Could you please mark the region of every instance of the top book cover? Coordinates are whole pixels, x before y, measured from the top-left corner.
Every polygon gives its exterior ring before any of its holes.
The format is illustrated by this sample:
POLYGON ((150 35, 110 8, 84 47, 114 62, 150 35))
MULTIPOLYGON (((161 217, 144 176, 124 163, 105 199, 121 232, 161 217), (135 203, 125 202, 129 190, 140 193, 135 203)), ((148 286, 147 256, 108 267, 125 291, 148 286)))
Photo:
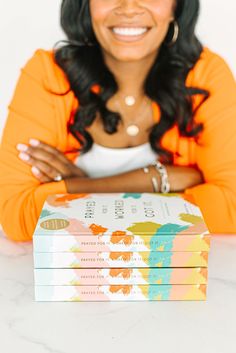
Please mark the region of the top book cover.
POLYGON ((84 194, 59 194, 49 195, 45 201, 38 221, 34 232, 34 236, 55 235, 53 236, 78 235, 119 235, 124 231, 126 235, 149 236, 159 235, 164 236, 198 235, 199 236, 209 235, 209 231, 199 207, 187 201, 181 193, 177 194, 173 193, 166 194, 156 193, 86 193, 84 194))

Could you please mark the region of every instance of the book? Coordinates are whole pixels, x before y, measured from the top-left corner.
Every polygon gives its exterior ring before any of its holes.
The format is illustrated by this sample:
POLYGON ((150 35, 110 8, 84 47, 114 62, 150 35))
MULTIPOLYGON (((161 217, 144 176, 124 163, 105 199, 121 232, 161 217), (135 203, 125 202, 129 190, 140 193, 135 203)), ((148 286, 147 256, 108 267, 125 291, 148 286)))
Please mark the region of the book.
POLYGON ((33 235, 35 291, 35 301, 98 301, 195 300, 206 300, 208 268, 208 261, 211 237, 199 208, 185 199, 183 194, 133 193, 88 193, 84 194, 57 194, 49 195, 45 201, 33 235))
POLYGON ((36 301, 152 301, 175 300, 205 300, 207 287, 206 285, 199 285, 194 285, 115 285, 99 286, 100 285, 89 286, 35 286, 35 295, 36 301))
POLYGON ((49 195, 45 202, 34 232, 33 240, 35 252, 108 252, 125 252, 166 251, 170 252, 181 251, 200 252, 209 251, 210 245, 210 235, 199 208, 183 198, 182 194, 134 193, 91 193, 87 194, 63 194, 49 195))
POLYGON ((207 267, 208 259, 208 252, 159 252, 155 251, 153 252, 109 252, 105 253, 101 252, 93 252, 89 253, 85 252, 73 253, 34 253, 34 260, 35 268, 107 268, 128 267, 126 268, 135 267, 207 267))
POLYGON ((142 236, 123 234, 121 231, 120 234, 112 235, 99 235, 87 236, 81 235, 49 236, 47 235, 34 237, 34 252, 91 252, 95 250, 101 252, 120 252, 131 251, 135 252, 152 251, 209 251, 210 245, 210 235, 198 235, 194 236, 184 235, 179 236, 175 235, 164 235, 152 236, 148 235, 142 236))
POLYGON ((57 286, 64 285, 120 285, 163 284, 207 284, 208 269, 199 267, 200 268, 104 268, 96 269, 98 268, 74 269, 35 269, 34 272, 35 284, 44 286, 49 285, 57 286))

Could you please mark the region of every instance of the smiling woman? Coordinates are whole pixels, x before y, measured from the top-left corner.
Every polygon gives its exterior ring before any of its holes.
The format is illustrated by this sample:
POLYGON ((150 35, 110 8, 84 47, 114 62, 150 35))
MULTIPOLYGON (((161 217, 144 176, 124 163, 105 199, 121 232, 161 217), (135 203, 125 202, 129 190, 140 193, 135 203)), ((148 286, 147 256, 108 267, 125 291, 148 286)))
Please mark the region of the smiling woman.
POLYGON ((9 106, 9 112, 3 134, 0 152, 1 173, 0 178, 0 221, 7 236, 16 241, 31 240, 36 223, 46 197, 54 193, 119 192, 180 192, 188 199, 200 207, 211 233, 236 233, 236 119, 236 84, 230 69, 224 60, 208 48, 202 46, 195 34, 195 27, 199 10, 199 0, 63 0, 61 7, 61 25, 67 37, 62 46, 51 50, 38 49, 22 69, 15 91, 9 106))

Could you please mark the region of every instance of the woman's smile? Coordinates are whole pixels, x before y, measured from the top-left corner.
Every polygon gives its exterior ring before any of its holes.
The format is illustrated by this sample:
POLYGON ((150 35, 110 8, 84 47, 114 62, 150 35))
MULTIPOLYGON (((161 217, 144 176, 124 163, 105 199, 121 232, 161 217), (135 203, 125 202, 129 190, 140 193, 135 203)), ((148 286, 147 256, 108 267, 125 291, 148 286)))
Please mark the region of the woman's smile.
POLYGON ((129 42, 127 43, 135 42, 139 41, 146 37, 146 36, 149 32, 151 28, 149 27, 111 27, 109 29, 113 37, 117 40, 121 42, 129 42))

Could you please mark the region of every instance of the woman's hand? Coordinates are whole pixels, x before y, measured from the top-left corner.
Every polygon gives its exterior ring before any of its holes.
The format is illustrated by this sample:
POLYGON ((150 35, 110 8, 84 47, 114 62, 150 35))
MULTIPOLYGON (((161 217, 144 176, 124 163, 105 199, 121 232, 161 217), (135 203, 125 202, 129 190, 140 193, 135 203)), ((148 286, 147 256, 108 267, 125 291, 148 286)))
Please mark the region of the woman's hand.
POLYGON ((40 141, 31 138, 29 142, 30 146, 23 144, 19 144, 15 147, 20 151, 19 158, 28 164, 32 166, 31 170, 35 177, 43 183, 54 181, 56 176, 61 175, 63 179, 71 178, 76 177, 86 177, 87 175, 67 158, 64 154, 54 147, 40 141))

